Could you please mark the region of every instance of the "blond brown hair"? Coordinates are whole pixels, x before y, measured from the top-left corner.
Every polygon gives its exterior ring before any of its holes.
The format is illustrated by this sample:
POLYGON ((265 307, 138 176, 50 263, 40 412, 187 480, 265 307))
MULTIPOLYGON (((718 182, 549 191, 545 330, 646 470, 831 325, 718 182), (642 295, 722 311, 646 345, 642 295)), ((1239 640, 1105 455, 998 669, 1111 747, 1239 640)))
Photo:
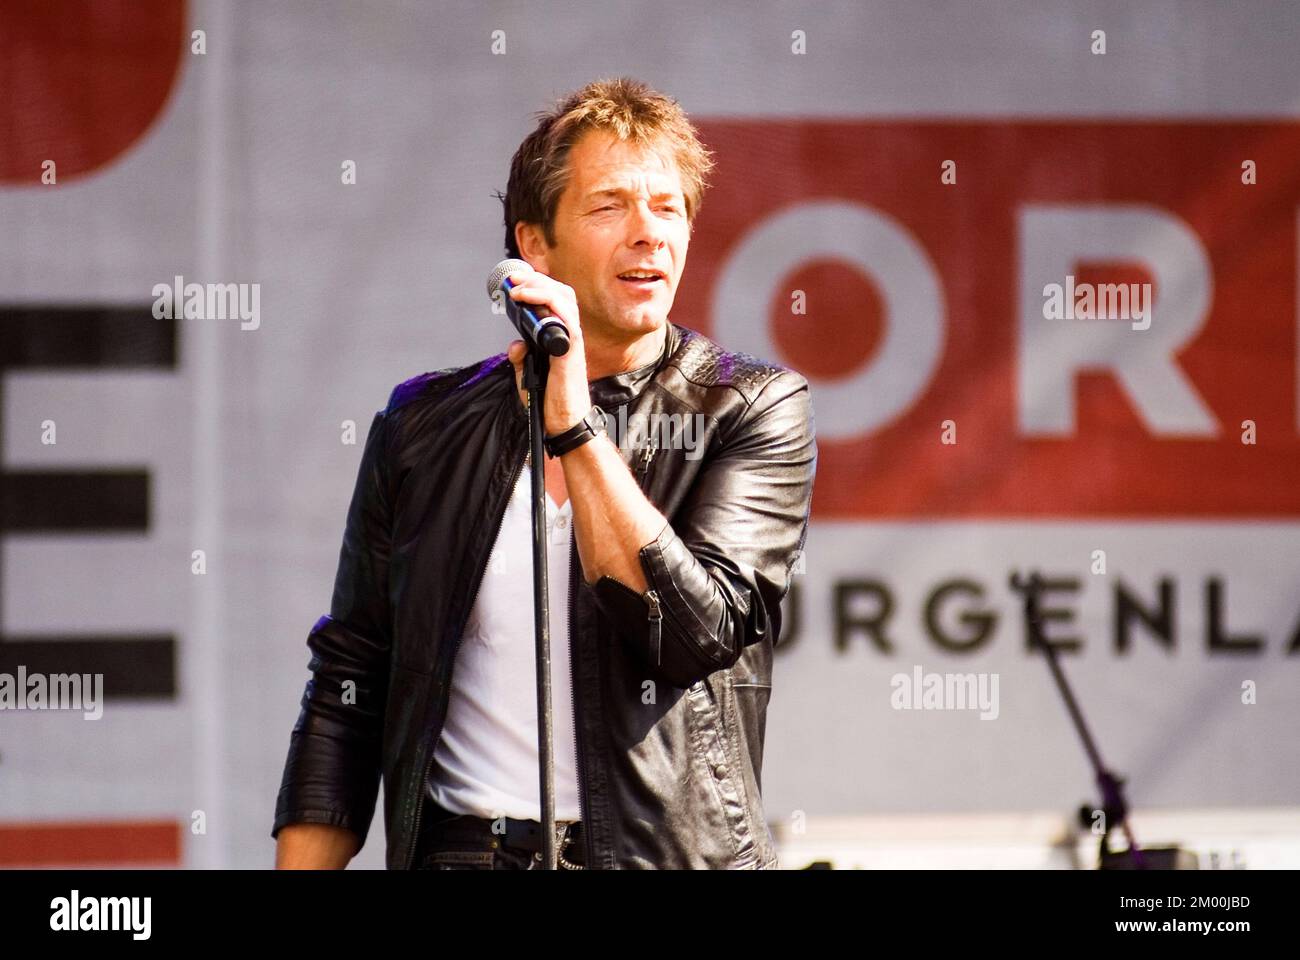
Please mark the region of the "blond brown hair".
POLYGON ((520 255, 515 239, 515 227, 518 222, 541 224, 548 245, 555 246, 554 222, 558 201, 569 179, 568 153, 581 136, 592 130, 607 131, 623 141, 651 147, 666 146, 676 164, 682 185, 688 222, 693 227, 714 162, 710 151, 701 143, 695 129, 676 100, 654 90, 641 81, 628 77, 597 80, 559 100, 551 109, 537 113, 538 125, 522 142, 512 160, 506 194, 497 194, 504 207, 506 253, 512 258, 520 255))

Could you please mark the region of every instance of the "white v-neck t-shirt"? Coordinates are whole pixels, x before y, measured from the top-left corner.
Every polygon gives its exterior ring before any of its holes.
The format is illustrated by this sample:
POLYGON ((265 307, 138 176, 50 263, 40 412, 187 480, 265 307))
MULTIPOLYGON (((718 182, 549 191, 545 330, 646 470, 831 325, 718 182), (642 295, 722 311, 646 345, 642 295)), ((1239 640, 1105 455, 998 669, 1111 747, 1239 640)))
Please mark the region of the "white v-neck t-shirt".
MULTIPOLYGON (((500 816, 541 821, 532 561, 531 468, 526 464, 518 477, 453 665, 448 711, 430 773, 431 797, 449 812, 493 819, 500 816)), ((556 820, 581 819, 573 708, 568 598, 572 523, 571 499, 558 508, 548 492, 545 499, 547 516, 553 760, 556 820)))

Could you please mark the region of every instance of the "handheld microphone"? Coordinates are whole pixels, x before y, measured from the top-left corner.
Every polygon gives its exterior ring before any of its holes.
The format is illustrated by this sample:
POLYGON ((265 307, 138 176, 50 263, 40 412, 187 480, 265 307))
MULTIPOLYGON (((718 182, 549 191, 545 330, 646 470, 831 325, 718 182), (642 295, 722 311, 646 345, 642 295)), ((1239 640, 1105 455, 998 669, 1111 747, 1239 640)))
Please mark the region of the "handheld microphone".
POLYGON ((553 316, 544 306, 529 304, 514 300, 508 294, 514 285, 506 277, 511 272, 535 272, 531 265, 520 259, 509 258, 499 262, 490 273, 487 282, 487 293, 494 302, 499 296, 503 302, 508 316, 522 338, 535 345, 549 356, 563 356, 568 352, 570 345, 569 333, 563 321, 553 316))

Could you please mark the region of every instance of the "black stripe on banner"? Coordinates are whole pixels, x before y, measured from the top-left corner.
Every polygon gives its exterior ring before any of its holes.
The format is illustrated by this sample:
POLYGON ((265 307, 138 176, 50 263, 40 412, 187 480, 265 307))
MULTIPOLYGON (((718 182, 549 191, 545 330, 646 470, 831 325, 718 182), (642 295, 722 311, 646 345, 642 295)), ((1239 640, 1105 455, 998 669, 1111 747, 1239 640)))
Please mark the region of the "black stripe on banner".
POLYGON ((96 368, 151 367, 175 368, 177 364, 177 323, 175 318, 154 318, 151 304, 126 306, 0 306, 0 368, 96 368))
POLYGON ((10 533, 147 530, 149 522, 149 474, 142 470, 35 471, 14 470, 0 472, 0 531, 10 533))
POLYGON ((35 674, 102 674, 104 700, 155 698, 173 699, 176 694, 176 641, 173 635, 150 635, 140 636, 98 634, 78 635, 6 636, 0 646, 0 672, 16 676, 18 665, 23 666, 28 676, 35 674))

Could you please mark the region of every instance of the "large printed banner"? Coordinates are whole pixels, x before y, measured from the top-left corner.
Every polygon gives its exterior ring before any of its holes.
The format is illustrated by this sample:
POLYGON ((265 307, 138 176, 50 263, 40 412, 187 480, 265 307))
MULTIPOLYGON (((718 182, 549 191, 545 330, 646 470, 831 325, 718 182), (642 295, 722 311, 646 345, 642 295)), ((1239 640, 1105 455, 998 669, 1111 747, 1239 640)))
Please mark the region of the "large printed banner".
POLYGON ((1057 648, 1103 746, 1134 772, 1145 803, 1170 806, 1287 804, 1295 798, 1298 752, 1285 728, 1300 719, 1293 694, 1300 660, 1300 546, 1300 408, 1297 389, 1297 224, 1300 220, 1300 125, 1291 122, 754 120, 704 123, 724 175, 708 197, 678 307, 726 344, 794 364, 812 380, 820 453, 812 531, 791 605, 791 630, 773 684, 767 799, 779 810, 850 812, 864 803, 902 811, 1047 807, 1093 795, 1083 751, 1029 632, 1025 605, 1029 576, 1039 574, 1045 638, 1057 648))
MULTIPOLYGON (((799 368, 811 381, 820 455, 811 526, 775 663, 762 786, 772 820, 877 812, 1070 811, 1097 800, 1083 753, 1025 620, 1025 584, 1041 576, 1040 613, 1109 765, 1128 777, 1134 805, 1175 808, 1288 806, 1300 795, 1300 388, 1297 307, 1300 121, 1254 106, 1300 103, 1300 82, 1253 33, 1209 29, 1170 72, 1123 52, 1166 45, 1166 23, 1109 4, 1112 56, 1056 64, 1074 45, 1069 17, 1047 37, 1009 20, 967 51, 972 15, 948 6, 921 25, 894 6, 812 7, 801 13, 808 55, 794 57, 787 12, 726 3, 716 24, 693 23, 690 45, 629 30, 639 4, 596 7, 580 22, 519 7, 519 29, 493 7, 150 3, 25 5, 0 40, 0 673, 101 675, 103 699, 93 710, 0 710, 0 865, 65 862, 266 866, 275 793, 307 671, 306 633, 327 608, 360 448, 355 435, 400 380, 502 351, 512 336, 482 294, 482 278, 502 255, 499 203, 511 153, 549 99, 601 74, 637 74, 682 100, 718 159, 672 317, 734 348, 799 368), (155 289, 178 279, 257 291, 257 320, 156 317, 155 289), (1247 96, 1216 65, 1249 59, 1260 78, 1247 96), (994 62, 1022 64, 1027 78, 979 86, 994 62), (1165 103, 1172 83, 1182 108, 1134 116, 1128 104, 1165 103), (961 90, 934 77, 947 69, 969 80, 961 90), (852 38, 884 45, 866 58, 852 38), (878 84, 881 56, 897 85, 878 84)), ((383 865, 382 814, 358 863, 383 865)), ((663 4, 674 31, 693 8, 663 4)))
POLYGON ((762 356, 778 356, 814 378, 820 452, 816 509, 819 519, 929 518, 1300 518, 1300 395, 1297 391, 1297 227, 1300 211, 1300 123, 753 121, 704 124, 725 175, 711 194, 679 304, 688 316, 708 316, 713 336, 762 356))

